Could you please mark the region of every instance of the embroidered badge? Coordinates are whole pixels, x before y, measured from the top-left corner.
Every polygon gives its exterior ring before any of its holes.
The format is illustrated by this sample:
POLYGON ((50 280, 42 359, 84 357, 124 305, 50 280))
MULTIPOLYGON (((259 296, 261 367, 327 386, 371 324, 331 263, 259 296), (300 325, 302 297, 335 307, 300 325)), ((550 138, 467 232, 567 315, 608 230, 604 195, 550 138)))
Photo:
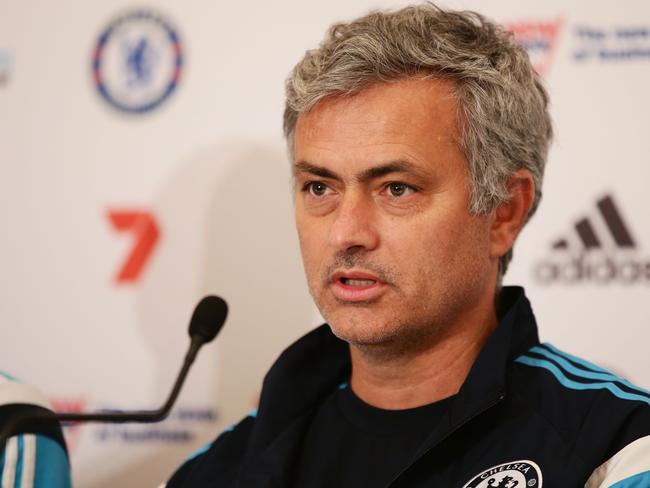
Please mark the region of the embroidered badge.
POLYGON ((542 474, 538 465, 532 461, 528 460, 521 460, 502 464, 488 469, 475 476, 472 480, 466 483, 462 488, 525 488, 529 487, 542 488, 542 474))

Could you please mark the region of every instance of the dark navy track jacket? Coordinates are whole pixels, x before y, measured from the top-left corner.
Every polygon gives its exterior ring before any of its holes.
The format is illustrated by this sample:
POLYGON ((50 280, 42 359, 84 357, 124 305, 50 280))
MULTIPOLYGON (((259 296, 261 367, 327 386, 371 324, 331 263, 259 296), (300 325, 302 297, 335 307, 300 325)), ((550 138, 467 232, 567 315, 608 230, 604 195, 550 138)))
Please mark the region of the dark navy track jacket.
MULTIPOLYGON (((522 289, 506 287, 501 291, 499 324, 484 346, 459 392, 441 421, 428 437, 412 460, 388 486, 392 488, 413 487, 485 488, 489 487, 546 488, 600 487, 633 488, 650 487, 650 393, 592 364, 563 352, 548 344, 540 344, 534 316, 522 289)), ((340 384, 349 380, 350 362, 348 346, 333 335, 325 324, 309 333, 287 349, 278 359, 265 378, 258 413, 249 416, 220 436, 202 453, 183 464, 167 484, 167 488, 188 487, 282 488, 290 486, 294 465, 312 410, 340 384)))

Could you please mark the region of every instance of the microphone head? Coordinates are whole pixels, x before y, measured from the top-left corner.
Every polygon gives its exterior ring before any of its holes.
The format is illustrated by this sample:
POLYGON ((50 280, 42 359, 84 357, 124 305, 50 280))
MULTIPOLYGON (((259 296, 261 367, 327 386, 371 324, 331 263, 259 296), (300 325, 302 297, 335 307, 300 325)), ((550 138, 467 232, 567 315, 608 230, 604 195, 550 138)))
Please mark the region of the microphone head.
POLYGON ((212 341, 220 331, 226 319, 228 311, 228 307, 225 301, 221 298, 217 296, 206 296, 199 302, 194 311, 191 320, 189 328, 189 334, 191 338, 198 336, 206 343, 212 341))

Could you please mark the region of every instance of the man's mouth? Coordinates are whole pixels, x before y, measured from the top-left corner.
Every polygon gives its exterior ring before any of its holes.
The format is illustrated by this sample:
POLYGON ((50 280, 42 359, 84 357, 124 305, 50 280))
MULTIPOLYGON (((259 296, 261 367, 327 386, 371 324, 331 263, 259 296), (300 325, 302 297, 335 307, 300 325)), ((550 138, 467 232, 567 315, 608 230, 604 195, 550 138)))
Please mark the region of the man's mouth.
POLYGON ((370 286, 374 285, 376 282, 375 280, 365 279, 358 279, 343 277, 341 277, 340 280, 344 285, 351 286, 359 287, 370 286))
POLYGON ((386 289, 387 285, 381 278, 374 274, 361 270, 346 270, 335 272, 331 277, 330 288, 335 297, 342 302, 366 302, 371 301, 379 297, 386 289))

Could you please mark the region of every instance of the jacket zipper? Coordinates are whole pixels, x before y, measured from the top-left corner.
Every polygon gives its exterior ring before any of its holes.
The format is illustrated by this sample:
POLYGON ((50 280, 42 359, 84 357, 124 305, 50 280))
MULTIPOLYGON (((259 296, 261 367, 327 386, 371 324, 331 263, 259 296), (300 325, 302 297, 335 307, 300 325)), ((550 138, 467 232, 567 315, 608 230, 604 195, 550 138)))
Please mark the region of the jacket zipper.
POLYGON ((466 419, 451 430, 440 439, 437 442, 422 453, 407 466, 398 473, 386 487, 389 488, 412 466, 417 462, 425 455, 470 422, 490 409, 502 401, 505 397, 505 393, 502 392, 497 398, 483 408, 466 419))

